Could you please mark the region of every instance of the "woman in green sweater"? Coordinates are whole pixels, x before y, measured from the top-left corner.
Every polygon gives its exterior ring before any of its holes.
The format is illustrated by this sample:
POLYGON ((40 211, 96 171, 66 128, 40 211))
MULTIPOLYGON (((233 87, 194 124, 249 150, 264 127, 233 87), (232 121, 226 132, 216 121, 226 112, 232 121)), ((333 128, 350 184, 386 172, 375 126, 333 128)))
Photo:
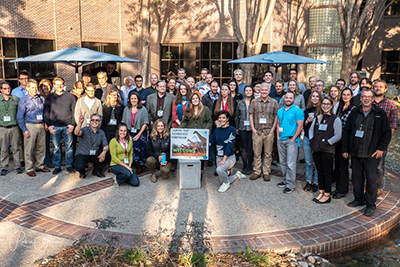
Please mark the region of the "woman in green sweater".
POLYGON ((139 180, 136 173, 132 168, 133 155, 132 153, 133 147, 133 143, 131 139, 128 134, 128 129, 126 123, 120 123, 117 130, 116 137, 111 140, 109 146, 111 157, 111 161, 110 165, 111 167, 111 171, 115 174, 114 179, 116 184, 119 185, 126 182, 133 186, 139 186, 139 180))

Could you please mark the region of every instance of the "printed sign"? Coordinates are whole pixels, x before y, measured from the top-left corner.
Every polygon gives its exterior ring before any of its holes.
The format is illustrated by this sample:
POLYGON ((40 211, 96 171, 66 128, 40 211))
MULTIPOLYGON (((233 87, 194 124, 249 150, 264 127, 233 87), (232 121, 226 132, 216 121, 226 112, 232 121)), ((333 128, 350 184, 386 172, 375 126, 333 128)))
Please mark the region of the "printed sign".
POLYGON ((197 159, 206 160, 208 159, 209 141, 209 130, 203 129, 195 129, 175 128, 171 128, 171 152, 170 154, 172 159, 197 159))

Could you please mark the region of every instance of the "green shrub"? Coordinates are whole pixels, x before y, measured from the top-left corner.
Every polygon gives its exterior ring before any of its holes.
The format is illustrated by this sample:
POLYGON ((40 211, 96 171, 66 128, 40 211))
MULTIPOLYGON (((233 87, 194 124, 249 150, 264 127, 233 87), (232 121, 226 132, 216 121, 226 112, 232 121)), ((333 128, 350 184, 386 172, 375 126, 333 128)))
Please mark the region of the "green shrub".
POLYGON ((151 265, 151 262, 146 252, 142 250, 134 248, 133 249, 129 249, 124 251, 121 256, 122 260, 129 264, 135 266, 142 264, 146 266, 151 265))
POLYGON ((269 256, 261 252, 255 251, 253 251, 249 248, 247 248, 246 251, 246 255, 248 262, 258 267, 264 267, 269 266, 269 256))
POLYGON ((89 245, 84 245, 79 252, 79 255, 83 258, 87 259, 91 259, 95 256, 99 254, 99 249, 97 247, 89 245))
POLYGON ((192 253, 184 253, 186 254, 181 254, 179 257, 179 261, 181 265, 186 266, 202 267, 206 265, 209 260, 208 254, 192 253))

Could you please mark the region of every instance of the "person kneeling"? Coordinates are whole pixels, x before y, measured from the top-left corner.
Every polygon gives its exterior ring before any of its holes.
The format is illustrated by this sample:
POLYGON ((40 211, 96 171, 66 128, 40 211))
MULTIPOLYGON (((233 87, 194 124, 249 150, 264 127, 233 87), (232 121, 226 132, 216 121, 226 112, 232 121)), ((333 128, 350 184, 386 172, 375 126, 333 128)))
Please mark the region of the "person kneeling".
POLYGON ((80 178, 86 178, 85 172, 85 168, 88 162, 93 163, 94 167, 92 174, 98 177, 106 177, 102 171, 106 164, 105 158, 109 147, 104 131, 98 128, 101 122, 101 116, 95 113, 91 115, 90 120, 90 126, 84 127, 81 129, 82 124, 84 120, 84 113, 80 115, 79 120, 74 132, 78 137, 80 137, 78 146, 76 150, 75 163, 75 168, 80 174, 80 178))
POLYGON ((109 147, 110 152, 111 156, 111 160, 110 167, 111 165, 111 170, 115 175, 115 181, 118 186, 123 183, 126 182, 133 186, 139 186, 139 181, 138 177, 136 173, 132 168, 133 156, 133 143, 131 139, 128 134, 128 129, 126 123, 120 123, 117 128, 116 137, 111 139, 109 147))
POLYGON ((166 124, 162 119, 158 119, 155 123, 150 136, 147 149, 147 155, 149 156, 146 161, 147 169, 152 173, 151 180, 153 183, 157 182, 156 173, 156 169, 159 168, 162 173, 162 179, 168 179, 171 168, 171 164, 169 161, 170 157, 169 152, 170 154, 170 134, 166 124))

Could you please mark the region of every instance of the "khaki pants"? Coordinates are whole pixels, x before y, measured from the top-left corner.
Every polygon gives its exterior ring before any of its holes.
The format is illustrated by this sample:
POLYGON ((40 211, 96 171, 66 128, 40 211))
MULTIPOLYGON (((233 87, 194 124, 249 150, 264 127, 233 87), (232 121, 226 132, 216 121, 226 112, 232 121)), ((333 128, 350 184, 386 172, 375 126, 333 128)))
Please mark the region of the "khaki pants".
POLYGON ((25 168, 26 172, 34 171, 34 166, 37 168, 44 168, 44 162, 46 145, 45 141, 46 135, 44 123, 40 123, 36 124, 32 123, 26 123, 26 127, 30 134, 29 138, 24 137, 24 148, 25 164, 25 168))
POLYGON ((159 159, 155 159, 153 156, 149 156, 146 161, 146 165, 149 171, 152 173, 156 171, 156 169, 160 169, 161 173, 164 175, 169 175, 171 168, 171 161, 168 162, 167 165, 161 165, 158 160, 159 159))
POLYGON ((270 168, 272 160, 271 154, 273 146, 274 138, 274 132, 269 132, 268 134, 264 132, 259 132, 257 133, 253 133, 252 136, 254 156, 254 166, 253 170, 256 175, 260 175, 261 173, 261 156, 263 146, 264 148, 264 162, 262 166, 262 171, 264 175, 269 175, 270 171, 270 168))
POLYGON ((11 143, 13 155, 14 167, 15 169, 21 167, 20 162, 20 152, 19 148, 20 136, 20 131, 18 126, 13 126, 15 127, 8 128, 4 127, 0 127, 0 143, 1 147, 0 158, 0 165, 1 169, 7 169, 8 171, 9 163, 9 144, 11 143))

